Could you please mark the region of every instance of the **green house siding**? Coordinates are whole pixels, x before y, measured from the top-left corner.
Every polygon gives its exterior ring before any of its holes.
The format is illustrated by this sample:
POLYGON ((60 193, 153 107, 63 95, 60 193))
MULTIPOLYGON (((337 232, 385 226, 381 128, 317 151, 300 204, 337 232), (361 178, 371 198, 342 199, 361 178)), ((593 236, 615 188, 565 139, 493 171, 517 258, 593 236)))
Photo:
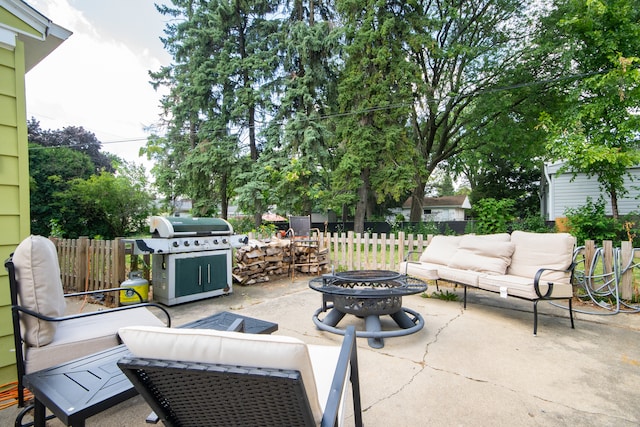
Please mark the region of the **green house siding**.
MULTIPOLYGON (((14 50, 0 48, 0 201, 0 231, 0 261, 4 262, 15 249, 19 242, 29 234, 29 184, 25 94, 24 80, 25 72, 24 45, 18 41, 14 50)), ((3 384, 16 379, 15 362, 15 350, 13 341, 8 276, 3 264, 0 270, 0 382, 3 384)), ((0 13, 0 20, 4 17, 0 13)))

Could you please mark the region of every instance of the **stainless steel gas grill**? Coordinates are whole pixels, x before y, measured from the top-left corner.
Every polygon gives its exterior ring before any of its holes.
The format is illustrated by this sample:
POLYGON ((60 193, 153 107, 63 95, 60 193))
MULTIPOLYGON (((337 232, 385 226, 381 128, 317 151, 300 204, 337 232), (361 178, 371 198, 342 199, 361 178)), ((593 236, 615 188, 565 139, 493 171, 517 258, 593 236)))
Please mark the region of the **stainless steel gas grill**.
POLYGON ((211 218, 156 217, 150 218, 150 230, 152 237, 148 239, 126 240, 133 245, 133 254, 152 254, 152 272, 153 300, 166 305, 172 305, 232 293, 232 248, 246 244, 247 236, 233 234, 233 228, 225 219, 211 218))

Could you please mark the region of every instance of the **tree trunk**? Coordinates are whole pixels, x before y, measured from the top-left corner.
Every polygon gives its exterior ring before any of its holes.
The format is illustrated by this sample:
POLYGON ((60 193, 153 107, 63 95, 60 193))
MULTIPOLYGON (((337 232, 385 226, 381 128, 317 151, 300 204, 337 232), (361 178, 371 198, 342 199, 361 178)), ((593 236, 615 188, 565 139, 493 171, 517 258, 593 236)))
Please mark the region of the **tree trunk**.
POLYGON ((614 219, 618 219, 619 217, 618 205, 617 192, 615 189, 611 189, 609 193, 611 199, 611 203, 612 215, 614 219))
POLYGON ((229 199, 227 195, 228 191, 228 176, 226 173, 221 176, 219 189, 220 193, 221 207, 221 217, 224 219, 228 219, 228 213, 229 199))
POLYGON ((367 203, 370 183, 369 182, 369 178, 370 172, 369 168, 364 168, 361 172, 361 179, 362 183, 358 189, 358 199, 356 204, 356 208, 354 222, 354 233, 364 233, 364 225, 366 214, 367 203))
POLYGON ((411 202, 410 219, 408 219, 412 222, 421 222, 423 213, 424 191, 425 183, 419 182, 414 188, 411 197, 411 202))

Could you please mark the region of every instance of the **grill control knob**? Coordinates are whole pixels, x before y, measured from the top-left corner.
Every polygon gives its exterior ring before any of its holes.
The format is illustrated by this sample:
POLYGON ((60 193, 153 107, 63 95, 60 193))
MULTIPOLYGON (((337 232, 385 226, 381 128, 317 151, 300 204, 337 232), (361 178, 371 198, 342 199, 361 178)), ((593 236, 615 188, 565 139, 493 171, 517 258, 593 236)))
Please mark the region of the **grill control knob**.
POLYGON ((223 244, 226 244, 228 242, 227 239, 223 238, 222 241, 223 244))
POLYGON ((213 242, 213 244, 218 244, 218 240, 216 239, 214 239, 213 242))
POLYGON ((199 246, 200 244, 201 243, 197 240, 195 240, 194 243, 195 246, 199 246))
POLYGON ((188 241, 184 241, 184 246, 186 247, 190 246, 190 242, 188 241))
POLYGON ((175 248, 179 247, 179 243, 176 241, 175 241, 172 243, 173 247, 177 247, 175 248))

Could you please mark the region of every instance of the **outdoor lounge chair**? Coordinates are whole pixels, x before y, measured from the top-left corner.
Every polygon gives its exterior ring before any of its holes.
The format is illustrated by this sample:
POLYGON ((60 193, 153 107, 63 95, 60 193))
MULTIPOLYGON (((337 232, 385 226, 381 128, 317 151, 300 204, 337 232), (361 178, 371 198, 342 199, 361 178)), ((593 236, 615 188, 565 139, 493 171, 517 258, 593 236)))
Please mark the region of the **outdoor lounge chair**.
POLYGON ((344 402, 349 378, 352 391, 355 426, 362 426, 355 329, 351 326, 347 329, 341 347, 310 345, 291 337, 196 329, 173 329, 149 327, 127 327, 120 330, 121 338, 134 356, 120 359, 118 364, 140 394, 166 426, 331 426, 340 424, 344 417, 344 402))
POLYGON ((290 248, 291 258, 290 268, 293 280, 295 273, 297 267, 305 267, 307 272, 315 272, 319 274, 320 268, 320 262, 319 258, 320 250, 320 229, 311 227, 311 216, 289 216, 289 228, 285 235, 290 238, 291 244, 290 248))
POLYGON ((49 239, 41 236, 31 236, 22 241, 10 258, 4 262, 9 275, 14 340, 17 368, 18 390, 18 406, 24 407, 24 394, 23 375, 94 353, 120 344, 117 332, 122 326, 141 325, 170 326, 170 317, 165 308, 152 303, 142 303, 104 310, 65 316, 66 306, 65 297, 99 293, 116 292, 127 289, 137 292, 131 288, 117 288, 64 295, 61 280, 56 247, 49 239), (146 308, 155 307, 166 315, 165 323, 146 308))

